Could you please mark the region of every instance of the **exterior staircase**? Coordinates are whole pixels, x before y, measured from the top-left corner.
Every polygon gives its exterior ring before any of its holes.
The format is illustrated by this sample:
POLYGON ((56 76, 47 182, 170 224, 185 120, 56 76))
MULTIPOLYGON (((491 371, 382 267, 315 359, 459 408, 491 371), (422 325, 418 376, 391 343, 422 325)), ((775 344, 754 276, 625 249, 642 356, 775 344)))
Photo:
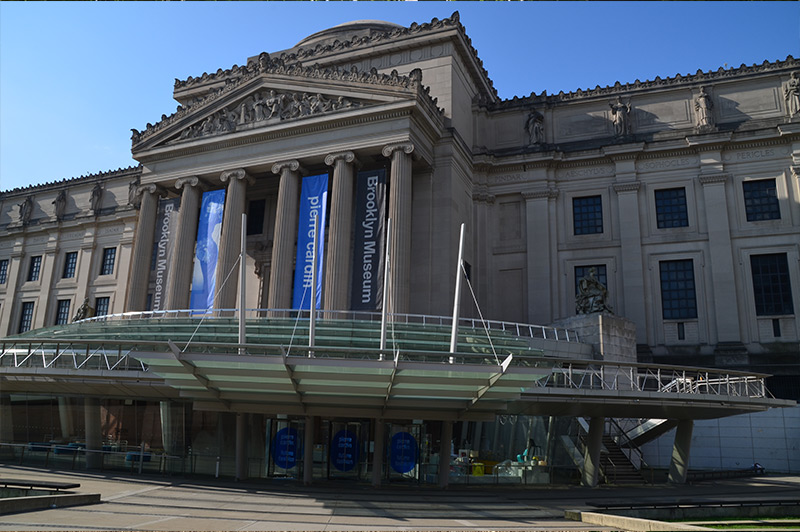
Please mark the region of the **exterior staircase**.
POLYGON ((642 484, 646 483, 645 479, 637 468, 633 465, 628 457, 614 439, 609 434, 604 434, 602 440, 605 450, 601 452, 600 467, 601 473, 604 483, 617 485, 624 484, 642 484))

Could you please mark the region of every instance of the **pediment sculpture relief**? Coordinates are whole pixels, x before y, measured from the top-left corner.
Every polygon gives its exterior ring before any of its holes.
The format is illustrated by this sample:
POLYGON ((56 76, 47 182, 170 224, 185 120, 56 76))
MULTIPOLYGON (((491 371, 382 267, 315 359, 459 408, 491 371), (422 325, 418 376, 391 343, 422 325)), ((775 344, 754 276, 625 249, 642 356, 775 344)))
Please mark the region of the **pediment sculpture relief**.
POLYGON ((216 112, 200 122, 183 130, 175 141, 180 141, 221 134, 235 131, 241 127, 262 122, 267 123, 284 121, 360 107, 363 103, 341 96, 337 98, 329 98, 319 93, 314 94, 297 92, 287 93, 279 93, 274 90, 256 92, 237 104, 216 112))

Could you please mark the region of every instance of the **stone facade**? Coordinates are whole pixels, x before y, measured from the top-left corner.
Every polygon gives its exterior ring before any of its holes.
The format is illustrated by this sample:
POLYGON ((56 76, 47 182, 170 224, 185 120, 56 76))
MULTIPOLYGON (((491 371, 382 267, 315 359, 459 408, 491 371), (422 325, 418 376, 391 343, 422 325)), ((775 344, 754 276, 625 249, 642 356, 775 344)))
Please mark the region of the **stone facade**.
MULTIPOLYGON (((153 225, 138 215, 139 205, 150 213, 158 198, 183 198, 183 238, 194 238, 199 191, 227 188, 232 214, 247 212, 262 224, 249 230, 247 266, 248 308, 288 307, 283 289, 293 268, 297 187, 301 176, 330 172, 340 198, 329 214, 336 232, 326 268, 350 283, 347 258, 352 221, 346 212, 355 170, 385 169, 390 180, 388 213, 393 216, 394 312, 449 315, 460 223, 467 223, 466 261, 484 317, 545 325, 574 316, 577 277, 590 265, 601 270, 613 313, 634 323, 640 361, 761 368, 796 379, 800 298, 800 169, 799 61, 795 59, 573 92, 500 100, 457 15, 405 28, 389 23, 354 23, 319 32, 290 49, 248 58, 239 66, 175 82, 176 111, 132 133, 132 152, 140 167, 0 193, 0 260, 8 260, 5 283, 0 284, 0 336, 19 331, 23 302, 34 302, 32 327, 54 325, 59 299, 69 298, 73 314, 84 298, 110 297, 110 311, 144 310, 155 285, 140 280, 149 270, 154 242, 153 225), (756 287, 753 269, 778 268, 780 295, 770 294, 772 306, 764 304, 764 275, 756 287), (106 247, 117 247, 114 275, 98 275, 100 256, 106 247), (78 272, 73 282, 61 278, 65 253, 78 250, 78 272), (25 281, 33 256, 42 256, 40 281, 25 281)), ((175 259, 167 307, 185 307, 192 261, 175 259)), ((328 310, 349 310, 348 296, 340 294, 325 301, 328 310)), ((477 314, 465 289, 463 312, 477 314)), ((787 395, 798 397, 800 390, 785 383, 787 395)), ((223 231, 227 239, 237 238, 232 225, 223 231)))

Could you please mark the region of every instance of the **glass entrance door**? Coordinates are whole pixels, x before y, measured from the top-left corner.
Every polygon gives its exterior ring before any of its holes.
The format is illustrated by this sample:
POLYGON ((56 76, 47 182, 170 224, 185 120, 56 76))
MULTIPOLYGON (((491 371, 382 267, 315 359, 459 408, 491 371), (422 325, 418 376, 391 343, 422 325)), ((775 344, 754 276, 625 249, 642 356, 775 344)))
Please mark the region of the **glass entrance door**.
POLYGON ((369 446, 369 424, 365 422, 351 421, 331 421, 330 426, 328 447, 329 451, 328 462, 328 479, 347 479, 358 480, 363 479, 366 472, 369 446))
POLYGON ((268 453, 269 457, 268 466, 268 476, 272 477, 302 479, 303 446, 304 424, 297 420, 275 419, 271 423, 268 453))

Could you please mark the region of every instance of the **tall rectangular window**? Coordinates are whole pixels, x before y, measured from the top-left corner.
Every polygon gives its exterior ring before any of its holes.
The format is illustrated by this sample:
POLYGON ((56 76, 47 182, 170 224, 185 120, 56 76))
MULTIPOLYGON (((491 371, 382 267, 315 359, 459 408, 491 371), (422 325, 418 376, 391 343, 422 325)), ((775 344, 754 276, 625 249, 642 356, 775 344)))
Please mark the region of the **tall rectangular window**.
POLYGON ((755 221, 777 219, 781 219, 775 179, 764 179, 760 180, 745 181, 742 183, 747 221, 755 221))
POLYGON ((573 212, 574 234, 577 235, 603 233, 603 227, 602 204, 601 196, 597 196, 579 197, 573 198, 573 212))
POLYGON ((65 259, 63 273, 62 278, 73 278, 75 277, 77 261, 77 252, 67 252, 65 255, 65 259))
POLYGON ((660 273, 663 319, 697 319, 696 295, 693 266, 693 259, 664 261, 659 263, 660 273))
POLYGON ((30 261, 28 274, 27 281, 37 281, 39 278, 41 268, 42 256, 33 256, 30 261))
POLYGON ((787 257, 785 253, 750 255, 751 266, 756 312, 757 316, 782 315, 789 315, 794 313, 787 257))
POLYGON ((685 188, 679 188, 655 190, 655 201, 657 220, 657 225, 658 229, 667 228, 684 227, 688 226, 688 219, 685 188))
POLYGON ((104 316, 109 313, 109 309, 110 297, 98 297, 95 301, 95 316, 104 316))
POLYGON ((104 248, 103 252, 101 270, 100 275, 109 275, 113 274, 116 252, 115 246, 110 248, 104 248))
POLYGON ((0 284, 4 284, 7 282, 8 268, 9 263, 8 259, 0 260, 0 284))
POLYGON ((63 300, 58 300, 57 304, 57 308, 55 325, 64 325, 69 323, 69 319, 70 307, 71 302, 68 298, 63 300))
POLYGON ((34 309, 34 302, 24 302, 22 303, 20 319, 18 330, 18 333, 23 333, 29 331, 31 328, 34 309))

